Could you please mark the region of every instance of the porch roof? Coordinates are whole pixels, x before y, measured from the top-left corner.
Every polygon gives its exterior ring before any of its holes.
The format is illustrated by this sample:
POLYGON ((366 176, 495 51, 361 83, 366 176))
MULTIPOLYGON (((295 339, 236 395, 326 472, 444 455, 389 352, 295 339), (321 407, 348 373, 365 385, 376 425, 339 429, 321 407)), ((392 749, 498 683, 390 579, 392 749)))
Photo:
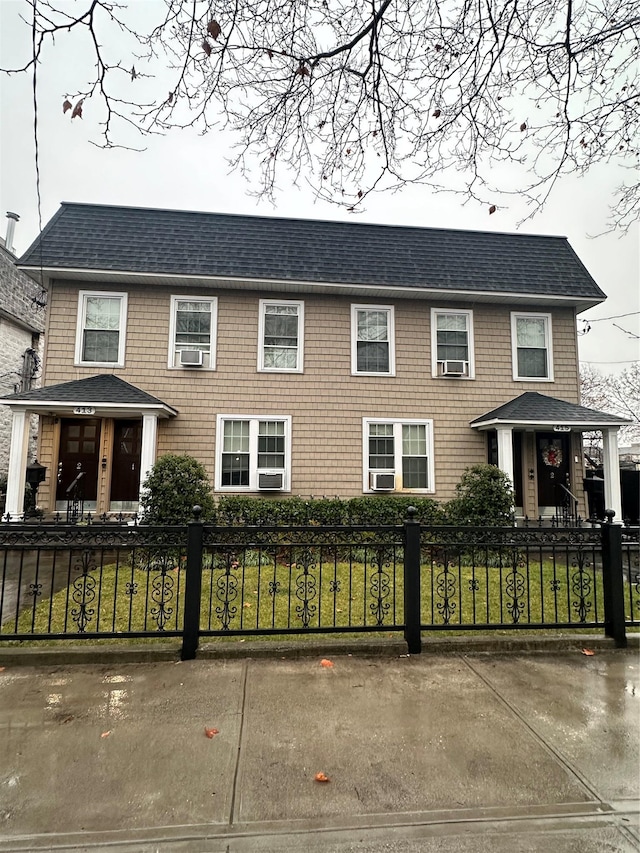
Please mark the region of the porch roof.
POLYGON ((94 376, 44 387, 25 392, 16 393, 0 398, 0 402, 12 408, 25 409, 36 412, 44 411, 59 414, 96 414, 104 416, 116 415, 121 416, 141 414, 155 414, 160 417, 175 417, 179 413, 176 409, 154 396, 112 374, 101 374, 94 376), (95 412, 74 412, 77 408, 95 409, 95 412))
POLYGON ((608 428, 625 425, 631 421, 616 415, 599 411, 536 392, 526 392, 512 400, 478 417, 469 423, 473 429, 487 430, 501 425, 506 426, 543 429, 557 427, 569 427, 570 431, 578 431, 608 428))

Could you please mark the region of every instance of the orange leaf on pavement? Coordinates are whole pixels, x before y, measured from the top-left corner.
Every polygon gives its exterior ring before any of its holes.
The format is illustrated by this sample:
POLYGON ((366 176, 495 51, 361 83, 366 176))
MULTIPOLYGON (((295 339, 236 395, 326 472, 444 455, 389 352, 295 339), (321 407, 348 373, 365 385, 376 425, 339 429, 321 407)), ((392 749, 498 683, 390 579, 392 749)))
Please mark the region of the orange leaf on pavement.
POLYGON ((110 736, 111 732, 110 730, 108 731, 106 731, 101 734, 101 738, 106 738, 106 737, 110 736))
POLYGON ((595 652, 592 650, 585 648, 582 649, 582 654, 583 654, 587 656, 591 656, 595 655, 595 652))
POLYGON ((322 772, 318 772, 317 774, 316 772, 314 779, 318 782, 322 783, 326 783, 330 782, 330 778, 324 773, 322 772))
POLYGON ((207 738, 211 739, 212 738, 220 732, 215 728, 209 728, 205 727, 204 731, 207 738))
POLYGON ((332 661, 328 659, 322 659, 320 663, 322 667, 327 668, 332 668, 334 665, 332 661))

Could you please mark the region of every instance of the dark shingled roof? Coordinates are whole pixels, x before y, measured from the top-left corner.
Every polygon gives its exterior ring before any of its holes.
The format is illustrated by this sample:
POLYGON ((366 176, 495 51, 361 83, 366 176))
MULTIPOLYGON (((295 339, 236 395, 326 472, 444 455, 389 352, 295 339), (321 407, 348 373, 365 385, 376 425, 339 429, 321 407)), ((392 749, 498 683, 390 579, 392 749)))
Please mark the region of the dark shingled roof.
POLYGON ((493 421, 520 423, 525 422, 553 422, 566 425, 587 423, 592 424, 598 423, 604 426, 609 425, 613 426, 628 423, 627 419, 571 403, 536 392, 525 392, 516 398, 497 408, 482 415, 471 422, 471 427, 493 421))
POLYGON ((365 224, 358 222, 318 221, 68 203, 64 203, 42 232, 42 249, 36 240, 19 261, 20 266, 50 269, 74 269, 205 276, 240 279, 432 288, 443 290, 557 296, 597 303, 606 298, 564 237, 365 224))
POLYGON ((26 392, 17 393, 0 398, 11 402, 28 401, 39 403, 72 403, 80 405, 93 404, 130 404, 142 406, 160 406, 176 411, 160 399, 111 374, 102 374, 91 377, 48 386, 26 392))

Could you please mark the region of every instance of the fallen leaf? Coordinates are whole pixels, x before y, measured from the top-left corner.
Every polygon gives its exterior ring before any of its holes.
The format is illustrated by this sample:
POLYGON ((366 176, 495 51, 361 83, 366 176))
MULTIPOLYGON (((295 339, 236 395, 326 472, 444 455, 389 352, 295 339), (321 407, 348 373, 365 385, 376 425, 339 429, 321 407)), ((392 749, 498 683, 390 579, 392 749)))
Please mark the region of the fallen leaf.
POLYGON ((332 661, 328 659, 322 659, 320 663, 322 667, 327 668, 332 668, 334 665, 332 661))
POLYGON ((314 779, 318 782, 322 783, 326 783, 330 782, 330 778, 324 773, 322 772, 318 772, 317 774, 316 772, 314 779))
POLYGON ((243 605, 244 608, 250 608, 252 606, 251 603, 247 602, 246 601, 243 605))
POLYGON ((205 727, 204 731, 207 738, 212 739, 213 737, 219 733, 219 732, 220 731, 215 728, 209 728, 205 727))
POLYGON ((587 656, 594 656, 595 654, 596 653, 592 650, 585 648, 582 649, 582 654, 586 655, 587 656))
POLYGON ((101 738, 105 738, 109 736, 112 733, 110 729, 109 731, 102 732, 101 734, 101 738))

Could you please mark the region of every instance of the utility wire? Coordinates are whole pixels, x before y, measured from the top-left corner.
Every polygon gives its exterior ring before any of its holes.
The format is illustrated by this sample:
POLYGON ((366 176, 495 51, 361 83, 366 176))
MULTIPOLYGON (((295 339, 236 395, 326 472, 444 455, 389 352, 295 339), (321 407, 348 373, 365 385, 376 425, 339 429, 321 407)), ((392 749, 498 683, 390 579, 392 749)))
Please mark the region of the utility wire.
POLYGON ((586 322, 591 323, 600 322, 610 320, 618 319, 630 316, 634 316, 640 314, 640 311, 636 311, 630 312, 624 314, 611 316, 609 317, 593 319, 589 318, 579 318, 582 322, 586 322))

